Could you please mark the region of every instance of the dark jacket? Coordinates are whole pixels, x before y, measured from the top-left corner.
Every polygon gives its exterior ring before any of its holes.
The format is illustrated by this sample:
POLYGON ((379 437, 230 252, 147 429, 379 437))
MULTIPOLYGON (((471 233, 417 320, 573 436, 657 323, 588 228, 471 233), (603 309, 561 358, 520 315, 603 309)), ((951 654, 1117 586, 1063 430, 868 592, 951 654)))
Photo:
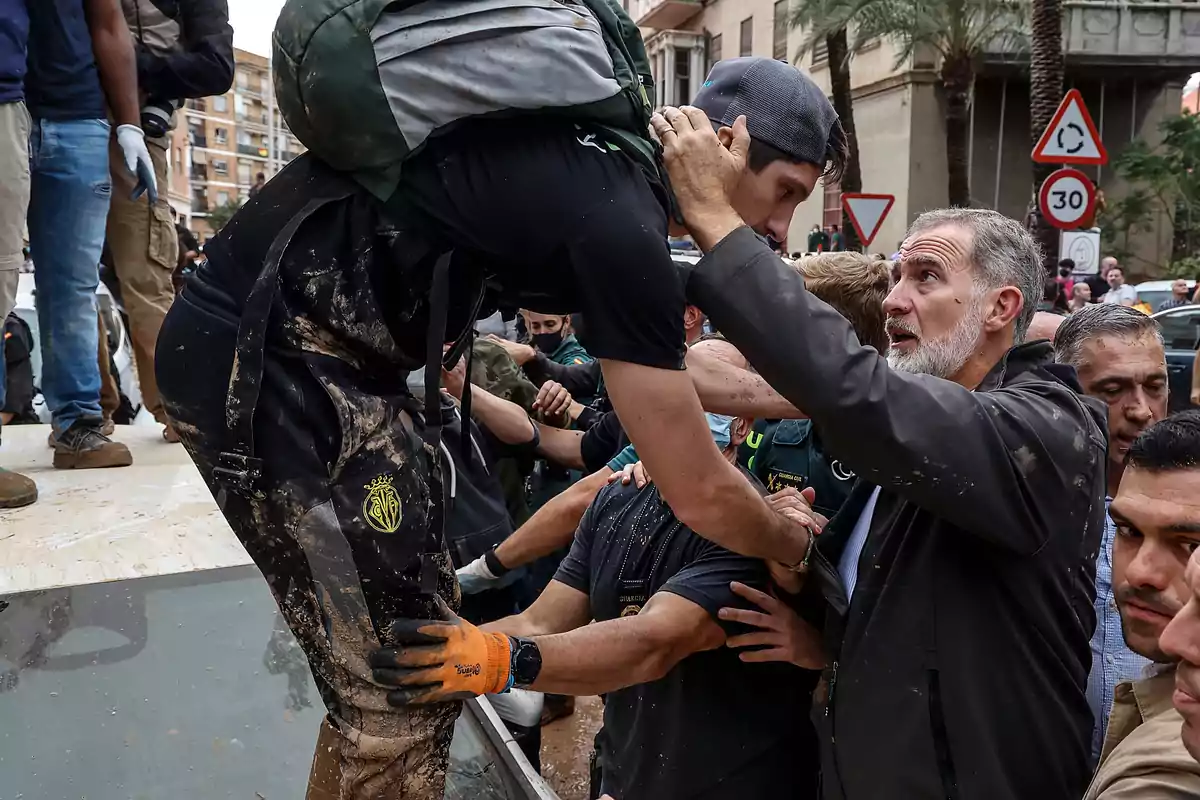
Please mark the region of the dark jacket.
POLYGON ((874 349, 861 346, 844 318, 804 290, 803 281, 746 228, 732 234, 698 264, 688 282, 688 295, 781 393, 811 416, 829 449, 862 479, 819 541, 816 574, 830 607, 826 631, 831 660, 827 694, 813 714, 821 739, 825 798, 963 798, 967 800, 1077 800, 1088 785, 1091 718, 1085 695, 1093 619, 1094 565, 1103 526, 1106 434, 1103 408, 1076 392, 1072 371, 1053 366, 1049 342, 1012 348, 974 392, 943 379, 894 372, 874 349), (858 569, 858 582, 850 606, 835 568, 842 549, 875 485, 882 487, 858 569))
POLYGON ((151 100, 174 100, 221 95, 228 91, 234 79, 233 29, 229 23, 228 0, 121 0, 122 11, 135 41, 139 89, 151 100))

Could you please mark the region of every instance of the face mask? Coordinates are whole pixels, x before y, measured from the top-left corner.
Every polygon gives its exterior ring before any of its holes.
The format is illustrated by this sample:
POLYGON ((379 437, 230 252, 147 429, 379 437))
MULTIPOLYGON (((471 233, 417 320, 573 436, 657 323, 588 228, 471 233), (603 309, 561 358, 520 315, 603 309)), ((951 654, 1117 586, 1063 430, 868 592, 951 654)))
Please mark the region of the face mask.
POLYGON ((535 348, 548 355, 553 353, 561 344, 564 338, 564 334, 561 330, 551 333, 531 334, 531 340, 535 348))
POLYGON ((731 428, 733 417, 709 413, 705 413, 711 433, 718 448, 723 451, 729 447, 731 440, 731 428))

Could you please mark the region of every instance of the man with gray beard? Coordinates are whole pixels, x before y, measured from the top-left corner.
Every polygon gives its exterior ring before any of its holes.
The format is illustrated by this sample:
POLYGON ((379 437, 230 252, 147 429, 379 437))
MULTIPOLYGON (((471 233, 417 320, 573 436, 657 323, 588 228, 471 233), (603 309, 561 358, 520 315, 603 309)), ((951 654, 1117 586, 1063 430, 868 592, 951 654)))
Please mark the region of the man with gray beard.
MULTIPOLYGON (((1055 366, 1049 341, 1023 343, 1042 289, 1041 253, 1021 225, 990 210, 938 210, 918 216, 900 252, 900 279, 885 302, 890 342, 886 359, 858 342, 846 320, 806 291, 800 278, 742 223, 729 202, 741 158, 736 144, 727 149, 686 111, 668 108, 652 119, 681 211, 705 256, 688 277, 687 294, 773 386, 812 418, 829 447, 861 479, 806 561, 828 604, 823 633, 828 667, 814 718, 821 742, 823 795, 829 800, 865 800, 879 797, 1076 800, 1088 785, 1092 716, 1085 696, 1093 626, 1094 565, 1104 517, 1105 417, 1100 403, 1080 395, 1072 368, 1055 366)), ((760 621, 776 631, 799 628, 760 621)))

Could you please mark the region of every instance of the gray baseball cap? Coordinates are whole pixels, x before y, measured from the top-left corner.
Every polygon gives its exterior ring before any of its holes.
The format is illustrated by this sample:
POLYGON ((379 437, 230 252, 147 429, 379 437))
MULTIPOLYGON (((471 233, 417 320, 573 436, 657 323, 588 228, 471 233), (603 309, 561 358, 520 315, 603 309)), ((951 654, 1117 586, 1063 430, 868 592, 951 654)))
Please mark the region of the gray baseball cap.
POLYGON ((750 137, 770 145, 797 160, 824 167, 831 132, 838 116, 827 96, 805 73, 788 63, 762 57, 744 57, 719 61, 714 65, 692 104, 704 111, 715 125, 732 126, 739 115, 746 115, 750 137))

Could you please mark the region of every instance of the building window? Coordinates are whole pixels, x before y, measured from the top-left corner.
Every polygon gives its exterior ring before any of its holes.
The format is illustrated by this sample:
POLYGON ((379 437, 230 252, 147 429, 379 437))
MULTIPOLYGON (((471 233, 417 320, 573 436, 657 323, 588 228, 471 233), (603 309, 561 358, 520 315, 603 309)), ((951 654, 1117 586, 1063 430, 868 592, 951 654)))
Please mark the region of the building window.
POLYGON ((219 144, 226 144, 228 140, 228 133, 226 129, 218 127, 214 129, 214 143, 219 144))
POLYGON ((833 225, 842 226, 842 206, 841 199, 842 195, 840 183, 824 179, 823 184, 823 208, 822 225, 827 230, 831 230, 833 225))
POLYGON ((722 59, 722 34, 716 34, 711 37, 709 44, 709 70, 717 62, 722 59))
POLYGON ((213 160, 212 163, 213 168, 216 174, 221 175, 228 175, 228 162, 225 160, 213 160))
POLYGON ((238 184, 250 184, 250 175, 251 171, 250 164, 245 162, 240 162, 238 168, 238 184))
POLYGON ((675 98, 678 103, 689 103, 692 97, 691 76, 691 49, 675 48, 675 98))
POLYGON ((224 191, 219 191, 216 198, 217 206, 223 206, 229 203, 229 194, 224 191))
POLYGON ((778 60, 787 60, 787 39, 789 26, 790 0, 778 0, 774 6, 773 52, 772 57, 778 60))
POLYGON ((251 137, 249 132, 244 130, 239 129, 237 135, 237 141, 239 145, 251 146, 252 142, 251 137))
POLYGON ((744 57, 752 55, 753 45, 753 17, 748 17, 740 23, 740 34, 739 55, 744 57))
POLYGON ((217 112, 227 112, 227 98, 223 95, 219 95, 212 98, 213 102, 213 110, 217 112))
POLYGON ((245 88, 248 86, 248 76, 245 72, 239 71, 236 74, 236 82, 238 87, 245 88))
POLYGON ((823 64, 828 61, 827 39, 821 38, 813 45, 812 60, 813 65, 823 64))

